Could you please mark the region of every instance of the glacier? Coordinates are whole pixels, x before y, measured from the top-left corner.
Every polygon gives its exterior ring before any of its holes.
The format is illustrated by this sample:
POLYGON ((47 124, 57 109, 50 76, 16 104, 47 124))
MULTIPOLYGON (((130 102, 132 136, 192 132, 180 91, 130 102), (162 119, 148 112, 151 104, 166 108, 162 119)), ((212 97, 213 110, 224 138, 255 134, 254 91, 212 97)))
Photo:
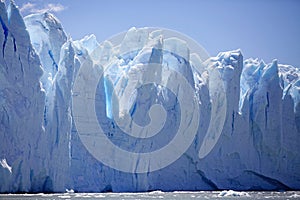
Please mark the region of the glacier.
POLYGON ((7 6, 0 0, 0 45, 0 135, 2 139, 0 147, 0 192, 63 192, 67 189, 72 189, 77 192, 129 192, 161 190, 165 191, 188 190, 300 190, 300 72, 299 68, 288 65, 278 64, 277 60, 267 64, 258 59, 244 59, 240 50, 222 52, 204 62, 207 57, 197 57, 185 41, 172 36, 166 38, 161 31, 147 28, 132 28, 123 34, 118 46, 109 40, 99 43, 94 35, 87 36, 80 40, 74 41, 65 32, 62 25, 54 15, 48 12, 29 15, 23 18, 13 0, 7 6), (103 134, 99 135, 95 122, 102 128, 103 134), (155 158, 149 157, 149 152, 157 152, 155 158), (103 146, 108 144, 120 147, 116 149, 103 146), (180 141, 180 145, 174 144, 173 140, 180 141))

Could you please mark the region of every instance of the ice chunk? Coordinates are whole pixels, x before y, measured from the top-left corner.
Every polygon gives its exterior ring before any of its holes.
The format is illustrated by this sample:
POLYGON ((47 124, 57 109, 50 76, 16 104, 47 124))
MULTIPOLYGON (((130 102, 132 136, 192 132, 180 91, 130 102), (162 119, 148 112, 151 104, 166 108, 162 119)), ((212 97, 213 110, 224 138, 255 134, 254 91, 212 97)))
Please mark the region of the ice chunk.
POLYGON ((5 160, 7 159, 2 159, 1 161, 0 159, 0 163, 3 168, 6 169, 12 174, 12 167, 8 165, 7 161, 5 160))

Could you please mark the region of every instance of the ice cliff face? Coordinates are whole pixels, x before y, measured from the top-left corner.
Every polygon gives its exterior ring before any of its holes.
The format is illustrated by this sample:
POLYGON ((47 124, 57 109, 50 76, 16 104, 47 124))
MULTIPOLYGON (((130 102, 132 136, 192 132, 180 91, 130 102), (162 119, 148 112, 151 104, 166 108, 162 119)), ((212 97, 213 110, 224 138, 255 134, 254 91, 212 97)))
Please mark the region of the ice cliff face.
POLYGON ((43 115, 45 94, 42 90, 39 80, 43 73, 41 68, 40 59, 32 47, 23 19, 15 5, 11 3, 7 10, 2 0, 0 3, 0 23, 1 21, 0 34, 1 51, 0 62, 0 135, 1 139, 0 152, 1 163, 0 168, 1 192, 16 191, 43 190, 43 186, 41 183, 47 182, 47 169, 45 167, 46 160, 45 159, 46 152, 42 150, 46 142, 43 138, 45 131, 43 124, 43 115))
POLYGON ((38 55, 42 58, 41 63, 43 67, 44 72, 41 81, 46 91, 48 91, 58 70, 58 68, 60 57, 60 52, 62 45, 66 42, 67 38, 65 33, 62 28, 61 24, 59 22, 54 16, 49 13, 45 13, 41 14, 36 14, 25 17, 24 21, 27 27, 30 27, 30 29, 27 29, 29 33, 31 38, 31 42, 38 55))
POLYGON ((72 45, 67 39, 58 20, 48 13, 34 15, 26 17, 25 22, 13 2, 9 6, 7 12, 5 5, 1 2, 1 42, 2 46, 1 59, 1 136, 4 140, 1 146, 1 166, 8 166, 1 169, 1 184, 0 191, 64 191, 68 186, 69 180, 61 177, 62 173, 68 176, 70 163, 69 158, 71 123, 71 90, 76 62, 72 45), (32 29, 25 28, 28 26, 32 27, 32 29))
POLYGON ((60 174, 65 174, 65 177, 69 177, 70 171, 70 152, 71 146, 70 142, 71 138, 72 119, 71 112, 71 93, 72 85, 75 74, 76 62, 74 49, 71 41, 67 39, 60 23, 51 13, 43 13, 41 14, 36 14, 25 17, 24 19, 28 31, 33 45, 41 60, 44 71, 41 81, 46 94, 43 121, 44 121, 46 146, 47 152, 47 160, 50 161, 47 165, 49 176, 51 179, 51 184, 48 185, 46 189, 52 191, 64 191, 64 188, 69 188, 70 179, 66 178, 62 179, 60 174))
MULTIPOLYGON (((30 15, 23 19, 13 2, 7 9, 2 1, 0 7, 0 18, 1 22, 0 39, 1 48, 0 55, 0 134, 2 139, 0 147, 0 192, 61 191, 72 188, 76 191, 127 191, 172 190, 261 189, 265 190, 300 189, 300 156, 298 148, 300 141, 300 69, 291 66, 278 64, 276 60, 269 64, 253 59, 244 60, 240 50, 220 53, 196 71, 194 66, 198 58, 194 57, 186 43, 178 38, 164 38, 160 31, 149 32, 145 29, 130 29, 117 48, 108 41, 99 45, 94 35, 88 36, 79 41, 73 41, 67 37, 59 21, 51 14, 47 13, 30 15), (165 167, 156 171, 153 162, 143 162, 143 153, 158 151, 175 139, 179 128, 186 130, 195 129, 195 136, 186 135, 179 140, 188 144, 186 149, 179 145, 173 149, 174 153, 184 151, 182 155, 165 167), (95 112, 97 120, 105 134, 100 139, 107 139, 124 151, 113 150, 94 148, 105 154, 109 154, 109 159, 101 161, 92 153, 93 147, 87 148, 86 143, 98 144, 96 140, 91 140, 93 133, 81 134, 80 125, 92 128, 89 122, 90 118, 82 114, 92 108, 95 112), (81 104, 79 110, 74 111, 72 106, 78 105, 77 97, 83 95, 89 97, 94 86, 96 93, 81 104), (198 117, 198 124, 191 123, 190 116, 198 117), (180 77, 186 80, 186 85, 179 84, 180 77), (124 152, 136 152, 136 156, 125 154, 124 152), (74 84, 76 79, 82 81, 79 85, 74 84), (193 95, 187 99, 190 88, 193 95), (216 96, 223 101, 213 101, 216 96), (155 119, 167 119, 164 123, 155 119), (216 83, 216 78, 220 78, 220 83, 216 83), (109 166, 119 166, 118 170, 109 166), (142 81, 150 84, 141 85, 142 81)), ((172 158, 173 154, 158 162, 163 163, 172 158)))

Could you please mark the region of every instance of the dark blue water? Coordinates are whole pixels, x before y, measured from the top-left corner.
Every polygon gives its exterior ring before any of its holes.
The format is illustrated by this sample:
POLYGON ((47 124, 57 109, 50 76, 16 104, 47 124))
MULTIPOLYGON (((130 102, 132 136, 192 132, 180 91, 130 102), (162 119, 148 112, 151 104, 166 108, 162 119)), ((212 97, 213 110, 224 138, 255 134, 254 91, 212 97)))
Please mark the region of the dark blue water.
POLYGON ((165 199, 169 200, 174 199, 196 199, 200 200, 205 199, 251 199, 255 200, 264 199, 274 199, 278 200, 295 199, 300 199, 300 191, 278 192, 246 192, 224 191, 215 191, 191 192, 169 192, 153 191, 155 192, 139 193, 67 193, 57 194, 59 193, 51 194, 0 194, 0 199, 11 200, 17 200, 21 199, 32 200, 44 200, 49 199, 54 200, 65 199, 63 200, 72 199, 83 199, 87 200, 106 199, 112 200, 131 199, 142 199, 140 200, 149 199, 165 199))

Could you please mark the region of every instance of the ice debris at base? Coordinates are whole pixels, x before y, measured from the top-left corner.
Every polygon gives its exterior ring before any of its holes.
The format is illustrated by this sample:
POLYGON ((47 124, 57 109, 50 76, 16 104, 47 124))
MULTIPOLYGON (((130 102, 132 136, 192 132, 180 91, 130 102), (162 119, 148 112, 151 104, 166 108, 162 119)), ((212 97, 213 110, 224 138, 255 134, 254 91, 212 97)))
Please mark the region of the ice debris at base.
POLYGON ((289 198, 294 198, 299 199, 300 197, 300 195, 298 194, 293 194, 288 197, 289 198))
MULTIPOLYGON (((281 190, 300 189, 300 155, 299 151, 300 137, 300 69, 292 66, 278 64, 276 60, 269 64, 257 59, 244 59, 239 50, 223 52, 210 59, 210 65, 196 71, 188 63, 201 59, 191 53, 184 42, 174 38, 164 40, 158 31, 149 34, 146 29, 133 28, 129 30, 120 46, 120 57, 114 57, 114 47, 109 41, 99 44, 93 34, 77 42, 67 38, 62 26, 55 16, 49 13, 41 13, 28 16, 23 19, 12 0, 7 9, 2 0, 0 4, 0 136, 1 140, 0 144, 0 192, 65 192, 67 188, 72 188, 75 192, 146 191, 160 190, 164 191, 187 190, 281 190), (93 157, 82 143, 77 132, 72 113, 72 85, 82 63, 91 63, 86 66, 91 75, 86 81, 91 81, 104 70, 102 64, 111 59, 115 61, 112 66, 106 69, 104 78, 99 81, 95 98, 98 119, 108 138, 115 144, 128 151, 147 152, 159 149, 172 140, 180 120, 180 108, 174 94, 158 85, 152 84, 137 91, 128 102, 122 98, 122 91, 134 85, 125 85, 136 78, 152 78, 150 74, 155 75, 163 81, 167 81, 160 71, 150 71, 148 77, 137 73, 136 64, 159 63, 169 67, 183 75, 195 91, 195 98, 199 98, 200 117, 196 136, 191 145, 181 157, 170 165, 160 170, 149 173, 135 173, 136 164, 132 166, 132 173, 126 173, 110 168, 93 157), (162 130, 165 134, 157 134, 154 142, 150 140, 140 141, 123 133, 114 121, 114 113, 120 117, 131 116, 130 122, 135 122, 140 125, 148 125, 150 118, 146 117, 148 109, 155 103, 162 105, 166 110, 167 121, 162 130), (224 127, 209 126, 211 121, 217 122, 219 118, 214 118, 216 111, 211 97, 212 89, 218 89, 213 80, 216 72, 221 74, 225 107, 224 127), (214 145, 210 142, 202 144, 206 132, 217 132, 221 129, 219 140, 214 145), (114 112, 115 104, 111 104, 113 86, 118 93, 122 112, 114 112), (157 51, 161 45, 177 54, 157 51), (128 54, 128 48, 136 50, 128 54), (129 71, 132 79, 128 79, 129 71)), ((208 134, 207 138, 214 138, 215 134, 208 134)), ((116 154, 111 160, 118 162, 116 154)), ((222 102, 216 102, 222 107, 222 102)))
POLYGON ((218 197, 250 197, 250 195, 246 192, 242 192, 230 190, 226 191, 227 190, 220 192, 218 195, 218 197))

